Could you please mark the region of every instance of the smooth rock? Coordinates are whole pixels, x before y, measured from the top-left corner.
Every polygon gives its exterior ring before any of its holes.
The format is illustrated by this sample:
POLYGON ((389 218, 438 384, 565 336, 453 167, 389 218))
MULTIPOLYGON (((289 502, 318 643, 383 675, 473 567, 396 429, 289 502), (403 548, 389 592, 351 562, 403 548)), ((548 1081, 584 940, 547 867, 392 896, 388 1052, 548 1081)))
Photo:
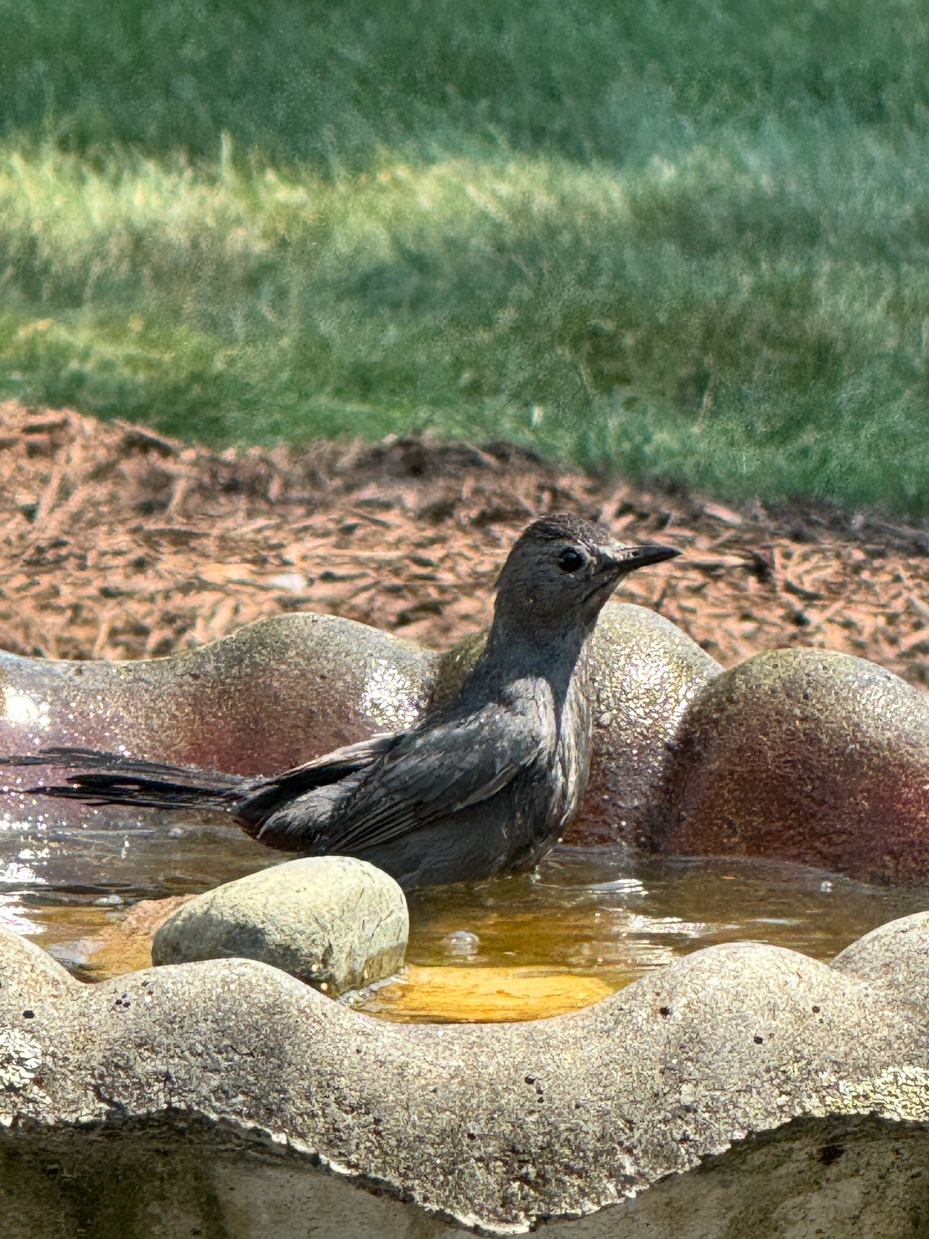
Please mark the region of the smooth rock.
POLYGON ((696 697, 677 728, 676 751, 665 775, 666 799, 656 801, 641 843, 668 853, 770 856, 836 871, 864 881, 903 884, 925 881, 929 873, 929 702, 916 688, 873 663, 837 652, 791 648, 763 653, 713 679, 696 697))
POLYGON ((591 1214, 756 1134, 773 1131, 797 1116, 862 1115, 918 1123, 929 1122, 929 1044, 925 1017, 902 995, 791 951, 749 942, 713 947, 679 959, 588 1009, 546 1020, 498 1025, 401 1025, 373 1019, 327 999, 281 971, 252 960, 233 959, 157 968, 88 987, 64 980, 58 994, 49 994, 47 971, 19 939, 0 929, 0 1077, 0 1123, 12 1126, 126 1123, 181 1112, 253 1130, 318 1158, 333 1170, 473 1228, 501 1234, 523 1232, 545 1218, 571 1232, 569 1219, 591 1214), (13 999, 5 982, 11 968, 20 979, 13 999), (30 967, 38 997, 25 1007, 30 967))
POLYGON ((365 861, 349 857, 329 856, 294 860, 254 873, 191 899, 169 917, 155 933, 151 951, 155 965, 243 957, 268 963, 334 996, 394 975, 402 965, 409 933, 409 919, 405 896, 393 878, 365 861))

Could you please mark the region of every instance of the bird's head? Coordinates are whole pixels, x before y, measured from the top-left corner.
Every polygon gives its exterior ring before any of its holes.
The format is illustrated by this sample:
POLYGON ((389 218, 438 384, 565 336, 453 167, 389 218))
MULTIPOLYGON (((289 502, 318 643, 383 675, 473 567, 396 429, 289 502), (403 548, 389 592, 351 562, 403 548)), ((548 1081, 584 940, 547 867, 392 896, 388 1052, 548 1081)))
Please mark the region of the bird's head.
POLYGON ((495 618, 540 635, 566 633, 579 626, 592 629, 600 610, 624 576, 638 568, 673 558, 680 553, 677 549, 653 544, 626 545, 616 540, 605 526, 564 513, 536 520, 522 534, 512 548, 498 579, 495 618))

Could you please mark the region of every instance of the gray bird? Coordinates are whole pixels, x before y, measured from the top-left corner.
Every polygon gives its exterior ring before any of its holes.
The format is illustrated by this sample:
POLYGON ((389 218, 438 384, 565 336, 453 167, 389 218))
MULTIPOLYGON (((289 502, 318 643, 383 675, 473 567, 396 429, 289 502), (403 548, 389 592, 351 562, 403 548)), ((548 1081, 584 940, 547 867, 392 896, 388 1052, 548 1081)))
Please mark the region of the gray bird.
POLYGON ((94 804, 115 803, 165 808, 226 810, 249 835, 269 846, 306 855, 340 854, 361 857, 388 872, 408 891, 426 885, 476 880, 533 866, 558 837, 575 812, 588 780, 592 733, 583 664, 585 646, 603 605, 628 572, 675 557, 677 550, 657 545, 624 546, 603 526, 568 515, 553 515, 533 522, 515 543, 499 576, 493 621, 485 648, 454 699, 428 713, 408 731, 381 734, 337 750, 271 778, 239 776, 143 761, 86 749, 51 748, 36 756, 6 758, 0 765, 56 764, 78 770, 64 786, 42 786, 29 791, 94 804))

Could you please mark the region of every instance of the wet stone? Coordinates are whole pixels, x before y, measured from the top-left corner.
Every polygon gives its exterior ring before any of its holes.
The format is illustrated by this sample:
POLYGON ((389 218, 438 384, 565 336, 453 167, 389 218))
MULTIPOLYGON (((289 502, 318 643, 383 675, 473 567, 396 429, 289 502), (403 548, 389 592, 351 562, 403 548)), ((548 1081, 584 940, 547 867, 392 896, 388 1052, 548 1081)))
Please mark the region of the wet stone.
POLYGON ((762 653, 717 677, 695 698, 678 728, 675 753, 666 773, 666 800, 657 800, 641 842, 665 853, 769 856, 816 866, 872 883, 912 884, 929 876, 929 703, 917 689, 874 663, 832 651, 793 649, 762 653))
POLYGON ((334 856, 300 859, 277 865, 224 885, 188 901, 163 923, 153 938, 151 957, 156 965, 238 957, 254 959, 277 967, 333 996, 366 986, 395 974, 402 965, 409 933, 409 920, 405 896, 394 880, 367 862, 353 858, 334 856))

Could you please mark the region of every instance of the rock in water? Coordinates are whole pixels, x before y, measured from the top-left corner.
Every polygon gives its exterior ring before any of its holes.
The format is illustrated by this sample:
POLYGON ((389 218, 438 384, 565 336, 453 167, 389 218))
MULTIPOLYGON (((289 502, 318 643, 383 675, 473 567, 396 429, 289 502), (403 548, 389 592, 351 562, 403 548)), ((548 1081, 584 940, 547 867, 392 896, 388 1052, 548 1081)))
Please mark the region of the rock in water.
POLYGON ((334 996, 390 976, 402 966, 409 932, 408 908, 402 890, 391 877, 366 862, 349 857, 331 856, 293 860, 226 884, 193 899, 178 910, 156 932, 151 953, 155 964, 173 964, 217 958, 244 957, 266 962, 334 996))
POLYGON ((640 841, 665 853, 766 855, 822 867, 868 882, 915 883, 929 877, 929 704, 921 693, 894 674, 866 660, 827 650, 789 649, 762 653, 719 676, 701 691, 680 723, 663 801, 657 801, 650 826, 640 841))

